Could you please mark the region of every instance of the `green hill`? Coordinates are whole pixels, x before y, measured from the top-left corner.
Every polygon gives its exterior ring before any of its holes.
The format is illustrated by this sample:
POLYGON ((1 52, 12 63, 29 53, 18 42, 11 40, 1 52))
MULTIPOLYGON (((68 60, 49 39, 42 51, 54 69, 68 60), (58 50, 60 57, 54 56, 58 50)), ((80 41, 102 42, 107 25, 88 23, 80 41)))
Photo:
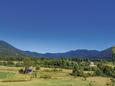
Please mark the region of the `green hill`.
POLYGON ((14 47, 8 43, 4 41, 0 41, 0 58, 11 57, 20 58, 25 56, 24 52, 14 47))
POLYGON ((67 57, 71 58, 73 57, 78 58, 82 58, 97 59, 112 59, 112 56, 115 52, 115 47, 111 48, 111 47, 101 51, 95 50, 80 49, 76 50, 72 50, 67 52, 61 53, 44 53, 46 54, 38 53, 34 52, 26 51, 21 50, 14 47, 8 43, 4 41, 0 41, 0 58, 10 57, 14 57, 19 58, 27 56, 32 57, 50 57, 48 58, 52 57, 57 58, 64 57, 69 58, 67 57))
POLYGON ((112 47, 112 57, 115 62, 115 47, 112 47))
POLYGON ((112 53, 115 54, 115 47, 112 47, 112 53))

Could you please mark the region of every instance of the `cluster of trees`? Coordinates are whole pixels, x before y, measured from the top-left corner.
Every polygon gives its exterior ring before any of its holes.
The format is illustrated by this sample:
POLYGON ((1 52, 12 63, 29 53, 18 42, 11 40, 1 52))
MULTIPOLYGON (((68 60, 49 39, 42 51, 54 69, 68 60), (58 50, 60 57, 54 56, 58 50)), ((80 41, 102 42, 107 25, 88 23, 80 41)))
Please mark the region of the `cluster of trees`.
POLYGON ((99 62, 95 65, 97 66, 91 67, 90 64, 87 64, 87 66, 82 64, 83 65, 80 64, 74 65, 72 73, 73 76, 80 76, 84 77, 93 76, 102 76, 111 77, 115 78, 115 67, 109 66, 103 63, 103 62, 99 62))
POLYGON ((11 58, 5 59, 7 58, 3 58, 1 59, 0 57, 0 65, 8 66, 12 66, 21 67, 26 66, 26 64, 29 64, 33 66, 39 66, 37 65, 44 67, 50 67, 55 68, 53 67, 58 68, 65 68, 69 69, 73 68, 73 64, 76 62, 72 61, 72 59, 61 58, 57 59, 59 58, 38 58, 24 57, 26 58, 15 59, 17 58, 13 58, 9 59, 11 58))

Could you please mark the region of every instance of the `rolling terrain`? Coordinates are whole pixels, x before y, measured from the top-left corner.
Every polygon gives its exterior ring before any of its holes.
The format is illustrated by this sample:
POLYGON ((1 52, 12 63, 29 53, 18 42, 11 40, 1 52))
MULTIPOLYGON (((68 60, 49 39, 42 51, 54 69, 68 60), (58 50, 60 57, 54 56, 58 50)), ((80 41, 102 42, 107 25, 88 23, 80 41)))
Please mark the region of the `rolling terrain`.
POLYGON ((68 51, 69 52, 59 53, 45 53, 45 54, 34 52, 28 51, 24 51, 16 48, 10 44, 4 41, 0 41, 0 56, 5 57, 3 56, 7 57, 5 56, 14 57, 22 57, 26 56, 37 57, 47 57, 52 58, 50 57, 57 58, 62 58, 60 57, 71 58, 69 57, 73 58, 71 57, 78 58, 84 58, 97 59, 101 59, 99 58, 104 59, 111 59, 112 57, 112 53, 113 47, 111 47, 101 51, 95 50, 80 49, 68 51))

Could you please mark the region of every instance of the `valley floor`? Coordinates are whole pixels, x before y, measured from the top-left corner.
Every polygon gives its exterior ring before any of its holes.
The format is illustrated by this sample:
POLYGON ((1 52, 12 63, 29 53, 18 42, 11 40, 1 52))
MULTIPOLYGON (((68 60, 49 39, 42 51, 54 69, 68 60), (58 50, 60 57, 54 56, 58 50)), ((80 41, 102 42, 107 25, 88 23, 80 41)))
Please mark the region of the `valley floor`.
POLYGON ((90 81, 94 81, 91 83, 94 85, 91 85, 92 86, 106 86, 106 83, 104 82, 108 82, 109 79, 100 77, 92 77, 94 78, 90 78, 86 81, 84 81, 80 78, 72 79, 65 80, 61 79, 46 79, 48 80, 41 79, 35 80, 24 82, 0 82, 0 86, 89 86, 90 85, 90 81))
POLYGON ((73 77, 70 75, 68 74, 72 71, 70 70, 63 69, 62 71, 58 72, 56 72, 52 71, 52 68, 41 68, 39 72, 38 70, 38 78, 33 79, 29 81, 17 82, 2 82, 5 80, 10 80, 27 79, 31 76, 29 75, 20 74, 16 71, 21 68, 11 67, 0 67, 0 72, 1 72, 5 71, 3 72, 15 73, 15 75, 14 76, 9 78, 10 77, 4 78, 4 77, 0 79, 0 86, 106 86, 106 83, 110 82, 110 79, 105 77, 90 77, 86 79, 88 80, 85 80, 81 77, 76 77, 78 78, 73 77), (51 78, 47 78, 47 79, 42 78, 43 75, 47 75, 52 77, 51 78))

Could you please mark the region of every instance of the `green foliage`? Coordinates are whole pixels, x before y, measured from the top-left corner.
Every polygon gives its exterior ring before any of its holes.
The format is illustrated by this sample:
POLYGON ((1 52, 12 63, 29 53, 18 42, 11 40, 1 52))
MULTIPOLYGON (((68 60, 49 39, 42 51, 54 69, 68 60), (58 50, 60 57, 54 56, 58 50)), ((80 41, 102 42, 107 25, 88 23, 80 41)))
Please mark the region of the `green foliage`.
POLYGON ((24 71, 25 70, 21 69, 18 71, 20 74, 24 74, 24 71))
POLYGON ((17 67, 23 67, 24 66, 23 63, 19 62, 18 62, 14 65, 17 67))
POLYGON ((8 59, 6 61, 6 56, 5 59, 0 61, 0 65, 7 66, 25 67, 25 69, 27 69, 31 66, 35 67, 36 70, 40 70, 40 66, 41 67, 53 68, 53 70, 51 70, 57 72, 62 71, 62 68, 67 69, 72 69, 72 71, 71 75, 78 76, 84 76, 86 75, 91 76, 95 75, 96 76, 102 76, 115 77, 115 68, 110 66, 106 65, 107 64, 110 62, 111 62, 113 61, 105 60, 92 60, 92 62, 94 62, 95 63, 97 67, 91 67, 90 64, 91 61, 88 59, 84 59, 70 58, 36 58, 26 57, 21 61, 18 59, 12 59, 14 58, 8 59), (85 73, 86 71, 87 73, 87 74, 85 73), (14 61, 15 60, 17 61, 14 61))
POLYGON ((7 61, 7 66, 10 66, 15 65, 14 62, 10 61, 7 61))
POLYGON ((29 57, 25 58, 24 57, 23 63, 25 67, 27 67, 32 66, 32 62, 31 58, 27 58, 29 57))
POLYGON ((103 71, 98 68, 97 69, 95 72, 95 75, 98 76, 103 76, 103 71))
POLYGON ((103 70, 103 73, 107 75, 108 76, 112 76, 112 69, 113 71, 112 67, 108 66, 105 66, 103 70))
POLYGON ((35 68, 37 71, 40 70, 40 66, 36 66, 36 68, 35 68))
POLYGON ((74 77, 79 76, 83 76, 83 71, 77 63, 73 68, 72 75, 76 76, 74 77))
POLYGON ((32 78, 37 78, 38 76, 38 75, 37 71, 33 71, 32 76, 32 78))
POLYGON ((112 47, 112 56, 113 62, 115 65, 115 47, 112 47))

